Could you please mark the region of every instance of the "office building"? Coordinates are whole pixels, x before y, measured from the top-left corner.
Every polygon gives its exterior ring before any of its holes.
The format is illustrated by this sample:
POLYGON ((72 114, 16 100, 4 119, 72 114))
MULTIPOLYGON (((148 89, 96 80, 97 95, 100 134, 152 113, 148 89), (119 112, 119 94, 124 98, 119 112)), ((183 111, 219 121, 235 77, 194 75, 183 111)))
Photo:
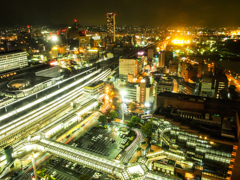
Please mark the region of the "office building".
POLYGON ((172 92, 174 87, 174 84, 172 80, 163 80, 165 79, 159 81, 159 83, 158 81, 156 86, 157 88, 157 94, 159 94, 159 93, 167 91, 168 92, 172 92))
POLYGON ((79 37, 78 33, 77 20, 74 20, 74 24, 70 27, 68 29, 68 39, 77 39, 78 35, 79 37))
POLYGON ((148 80, 149 79, 142 79, 140 82, 138 87, 137 88, 137 100, 140 104, 141 103, 145 105, 149 105, 150 106, 151 102, 152 104, 154 100, 153 97, 153 85, 150 84, 148 80))
POLYGON ((223 67, 219 66, 214 66, 214 75, 212 87, 215 89, 215 98, 219 98, 220 91, 224 89, 227 89, 228 87, 228 80, 225 74, 225 69, 223 67))
POLYGON ((126 79, 128 78, 128 74, 131 74, 135 76, 136 77, 141 70, 142 68, 142 59, 119 59, 119 77, 122 79, 126 79))
POLYGON ((126 96, 125 94, 124 99, 129 100, 136 101, 138 100, 137 95, 137 87, 140 85, 137 83, 127 83, 124 87, 125 92, 126 90, 126 96))
POLYGON ((162 68, 165 67, 165 51, 161 51, 163 52, 160 52, 159 56, 159 60, 158 67, 162 68))
POLYGON ((172 75, 176 75, 178 72, 178 65, 176 64, 170 64, 169 67, 169 74, 172 75))
POLYGON ((153 49, 148 49, 148 53, 147 58, 148 62, 151 63, 153 59, 153 52, 154 54, 153 49))
POLYGON ((115 28, 116 24, 115 19, 116 14, 112 13, 107 13, 107 28, 108 36, 112 37, 113 38, 113 42, 115 42, 115 28))
POLYGON ((171 51, 166 51, 165 54, 165 66, 169 67, 170 61, 173 61, 173 52, 171 51))
POLYGON ((32 26, 31 25, 27 25, 27 31, 31 36, 32 39, 33 37, 32 26))
POLYGON ((174 60, 173 59, 173 52, 171 51, 161 51, 159 55, 159 58, 158 67, 165 67, 165 66, 169 67, 170 61, 174 60))
POLYGON ((215 97, 215 90, 216 89, 212 88, 212 82, 213 78, 210 73, 205 72, 205 73, 202 78, 202 82, 200 95, 203 97, 211 97, 211 98, 215 97))
POLYGON ((215 90, 215 98, 219 98, 220 91, 224 89, 227 89, 228 87, 228 80, 226 76, 227 75, 218 75, 220 76, 216 76, 213 83, 213 86, 215 90))
POLYGON ((22 68, 28 66, 27 53, 23 51, 11 51, 13 52, 8 52, 0 53, 0 73, 3 72, 15 69, 22 68))
POLYGON ((140 103, 144 105, 149 105, 149 106, 154 102, 153 91, 153 90, 155 86, 154 84, 150 84, 148 78, 144 78, 146 79, 142 79, 139 83, 127 83, 124 87, 125 92, 126 90, 126 96, 125 94, 124 99, 129 100, 136 101, 134 102, 140 103))
POLYGON ((194 79, 197 78, 197 70, 192 68, 190 69, 190 68, 185 71, 185 75, 184 79, 187 83, 190 79, 194 79))

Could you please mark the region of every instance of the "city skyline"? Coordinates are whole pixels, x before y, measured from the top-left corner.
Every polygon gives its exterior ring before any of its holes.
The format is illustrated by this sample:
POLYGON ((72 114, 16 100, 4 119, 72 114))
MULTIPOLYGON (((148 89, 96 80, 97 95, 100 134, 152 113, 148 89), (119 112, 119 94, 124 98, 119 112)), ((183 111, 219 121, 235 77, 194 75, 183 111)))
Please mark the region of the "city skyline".
POLYGON ((127 1, 113 2, 106 0, 101 1, 81 2, 71 0, 65 3, 58 3, 55 1, 41 1, 41 4, 34 1, 24 0, 26 1, 16 2, 11 4, 6 1, 2 2, 3 7, 11 7, 9 8, 2 9, 1 13, 2 21, 1 26, 10 26, 18 24, 21 25, 25 24, 38 25, 47 25, 54 24, 58 25, 63 24, 71 24, 74 19, 78 19, 78 23, 82 25, 100 25, 105 24, 106 16, 107 11, 116 13, 116 21, 118 25, 131 25, 168 26, 190 25, 197 26, 239 26, 240 17, 237 12, 240 2, 236 0, 231 1, 231 4, 227 2, 221 2, 214 0, 210 2, 197 0, 198 1, 182 0, 184 1, 177 0, 173 2, 169 2, 153 1, 149 2, 141 1, 127 1))
POLYGON ((115 180, 160 180, 164 179, 175 180, 185 179, 192 180, 234 180, 239 178, 240 146, 240 68, 240 17, 238 13, 239 2, 235 0, 228 2, 197 0, 153 1, 133 0, 111 1, 107 0, 84 2, 74 0, 66 1, 33 1, 25 0, 11 3, 4 1, 0 13, 2 19, 0 26, 0 179, 37 180, 115 180))

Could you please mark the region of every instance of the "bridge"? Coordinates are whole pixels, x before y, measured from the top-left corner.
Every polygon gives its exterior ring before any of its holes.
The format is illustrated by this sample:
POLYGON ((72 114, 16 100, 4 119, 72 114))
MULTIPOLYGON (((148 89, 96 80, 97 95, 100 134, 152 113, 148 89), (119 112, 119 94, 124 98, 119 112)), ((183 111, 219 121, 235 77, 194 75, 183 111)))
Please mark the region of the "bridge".
POLYGON ((145 164, 138 162, 127 165, 122 164, 119 160, 113 160, 78 148, 48 139, 44 138, 40 138, 40 137, 35 137, 29 140, 28 145, 32 147, 32 150, 36 151, 47 152, 54 155, 82 165, 95 170, 105 173, 109 174, 114 175, 119 178, 125 180, 131 180, 134 174, 138 173, 142 174, 140 179, 149 180, 159 180, 172 179, 176 179, 175 177, 163 175, 159 175, 153 172, 154 171, 149 171, 145 164))
POLYGON ((125 166, 118 161, 111 160, 101 156, 93 154, 75 147, 74 147, 64 144, 48 139, 40 139, 40 140, 35 142, 35 143, 37 150, 39 150, 43 152, 47 152, 49 153, 68 160, 74 162, 78 163, 82 165, 93 169, 99 171, 110 174, 114 174, 121 178, 126 179, 131 179, 126 171, 126 166, 125 166))

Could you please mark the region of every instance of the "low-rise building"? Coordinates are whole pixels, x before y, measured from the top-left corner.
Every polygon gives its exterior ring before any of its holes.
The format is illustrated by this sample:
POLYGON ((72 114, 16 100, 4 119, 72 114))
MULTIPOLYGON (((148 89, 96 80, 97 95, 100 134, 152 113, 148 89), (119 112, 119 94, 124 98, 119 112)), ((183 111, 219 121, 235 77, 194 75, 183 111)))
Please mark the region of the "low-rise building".
POLYGON ((101 94, 103 93, 104 86, 104 82, 100 80, 100 81, 95 82, 87 86, 84 86, 84 92, 85 94, 96 98, 101 94))
POLYGON ((2 72, 9 71, 15 69, 22 68, 28 66, 27 53, 23 51, 13 51, 11 52, 6 52, 0 53, 0 73, 2 72))
POLYGON ((173 90, 174 85, 173 81, 167 80, 159 80, 161 81, 157 82, 157 94, 163 92, 167 91, 168 92, 172 92, 173 90))

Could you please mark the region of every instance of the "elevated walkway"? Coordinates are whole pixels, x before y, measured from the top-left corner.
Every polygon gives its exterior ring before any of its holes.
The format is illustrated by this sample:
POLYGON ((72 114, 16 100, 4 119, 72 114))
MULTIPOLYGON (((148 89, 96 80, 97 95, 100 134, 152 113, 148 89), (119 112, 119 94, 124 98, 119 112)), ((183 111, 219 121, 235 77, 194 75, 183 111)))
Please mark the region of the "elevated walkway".
POLYGON ((78 163, 82 165, 93 169, 99 171, 110 174, 114 174, 118 176, 119 177, 126 177, 123 179, 129 179, 126 172, 126 167, 122 164, 116 161, 107 159, 102 157, 98 155, 98 156, 91 153, 91 154, 82 150, 78 148, 67 145, 54 141, 47 139, 42 139, 38 141, 37 140, 36 145, 38 145, 39 150, 50 153, 68 160, 74 162, 78 163))

